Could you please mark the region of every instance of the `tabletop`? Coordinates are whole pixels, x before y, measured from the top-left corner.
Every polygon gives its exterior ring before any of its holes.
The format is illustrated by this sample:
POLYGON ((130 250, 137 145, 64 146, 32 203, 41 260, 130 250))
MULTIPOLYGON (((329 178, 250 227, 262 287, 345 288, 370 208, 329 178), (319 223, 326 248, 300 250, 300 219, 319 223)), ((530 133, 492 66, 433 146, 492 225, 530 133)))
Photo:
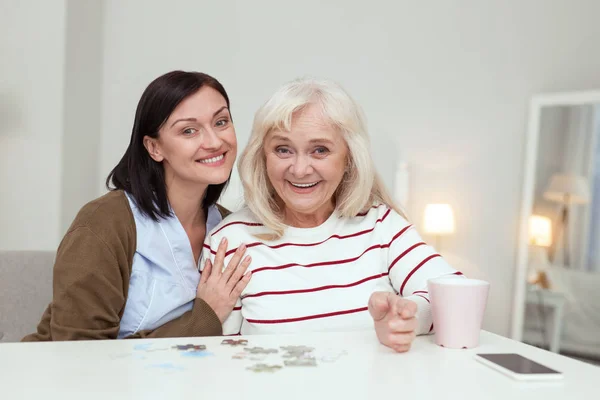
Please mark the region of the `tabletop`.
POLYGON ((0 343, 0 397, 8 399, 82 399, 90 400, 99 399, 176 399, 182 398, 289 399, 321 398, 368 399, 376 398, 441 399, 451 398, 472 399, 584 399, 594 397, 600 377, 600 368, 483 331, 480 345, 477 349, 451 350, 434 345, 433 336, 419 336, 408 353, 397 354, 378 343, 374 331, 361 332, 247 336, 229 338, 217 337, 40 343, 0 343), (476 361, 473 356, 479 352, 516 352, 564 373, 564 379, 557 382, 518 382, 476 361), (221 344, 225 339, 248 340, 247 344, 234 346, 221 344), (306 346, 314 349, 307 357, 295 358, 306 349, 285 346, 306 346), (250 368, 263 363, 263 371, 256 371, 250 368), (296 365, 300 359, 316 365, 296 365), (263 354, 256 347, 272 353, 263 354))

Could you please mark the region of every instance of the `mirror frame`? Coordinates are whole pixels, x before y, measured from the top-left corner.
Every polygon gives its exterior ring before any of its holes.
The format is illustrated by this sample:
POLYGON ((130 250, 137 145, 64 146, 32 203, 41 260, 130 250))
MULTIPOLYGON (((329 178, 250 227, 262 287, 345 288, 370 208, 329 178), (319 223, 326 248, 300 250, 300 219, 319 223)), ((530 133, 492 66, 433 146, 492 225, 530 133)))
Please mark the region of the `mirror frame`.
POLYGON ((540 120, 543 108, 550 106, 570 106, 600 103, 600 90, 579 91, 548 93, 537 94, 531 98, 529 106, 529 113, 526 136, 524 160, 522 193, 516 263, 515 267, 514 288, 511 322, 511 338, 518 341, 522 340, 525 303, 528 256, 528 220, 533 208, 533 198, 535 186, 535 181, 538 147, 540 120))

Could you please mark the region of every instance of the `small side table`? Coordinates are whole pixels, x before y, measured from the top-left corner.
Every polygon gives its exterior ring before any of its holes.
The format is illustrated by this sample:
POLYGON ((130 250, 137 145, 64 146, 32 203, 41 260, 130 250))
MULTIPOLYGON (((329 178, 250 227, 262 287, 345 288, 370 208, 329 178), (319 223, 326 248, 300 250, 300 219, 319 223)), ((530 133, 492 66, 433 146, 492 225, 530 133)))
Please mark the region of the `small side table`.
MULTIPOLYGON (((563 325, 563 314, 565 302, 565 296, 560 293, 530 285, 527 290, 526 299, 526 303, 547 307, 552 309, 552 330, 550 340, 550 352, 559 353, 560 349, 560 342, 563 325)), ((547 321, 543 321, 544 325, 547 321)))

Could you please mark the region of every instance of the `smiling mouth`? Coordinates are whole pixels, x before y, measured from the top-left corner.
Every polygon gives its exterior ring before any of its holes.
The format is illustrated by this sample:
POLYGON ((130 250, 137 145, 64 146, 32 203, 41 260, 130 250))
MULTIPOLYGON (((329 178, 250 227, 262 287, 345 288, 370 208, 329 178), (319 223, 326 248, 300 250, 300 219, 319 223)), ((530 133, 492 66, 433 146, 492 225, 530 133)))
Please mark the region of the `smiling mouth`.
POLYGON ((209 164, 216 163, 222 160, 223 160, 225 153, 221 154, 221 155, 205 159, 201 159, 196 161, 203 164, 209 164))
POLYGON ((315 186, 320 182, 309 183, 303 184, 290 182, 288 181, 292 186, 299 188, 310 188, 315 186))

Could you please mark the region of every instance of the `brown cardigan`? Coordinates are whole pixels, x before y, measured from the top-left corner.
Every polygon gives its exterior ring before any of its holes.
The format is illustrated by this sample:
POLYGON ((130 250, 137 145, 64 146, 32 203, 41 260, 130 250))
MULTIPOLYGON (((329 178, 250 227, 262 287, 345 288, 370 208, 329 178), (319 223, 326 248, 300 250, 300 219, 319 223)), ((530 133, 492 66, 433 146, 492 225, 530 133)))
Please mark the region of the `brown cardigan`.
MULTIPOLYGON (((136 226, 128 201, 123 191, 113 191, 85 205, 79 212, 58 248, 53 273, 53 299, 43 315, 36 332, 25 337, 21 341, 44 341, 113 339, 117 337, 127 298, 134 254, 136 249, 136 226)), ((179 317, 153 330, 141 331, 127 338, 205 336, 218 336, 222 334, 222 325, 215 313, 203 300, 196 298, 192 309, 179 317)), ((219 207, 221 214, 227 214, 226 210, 219 207)))

